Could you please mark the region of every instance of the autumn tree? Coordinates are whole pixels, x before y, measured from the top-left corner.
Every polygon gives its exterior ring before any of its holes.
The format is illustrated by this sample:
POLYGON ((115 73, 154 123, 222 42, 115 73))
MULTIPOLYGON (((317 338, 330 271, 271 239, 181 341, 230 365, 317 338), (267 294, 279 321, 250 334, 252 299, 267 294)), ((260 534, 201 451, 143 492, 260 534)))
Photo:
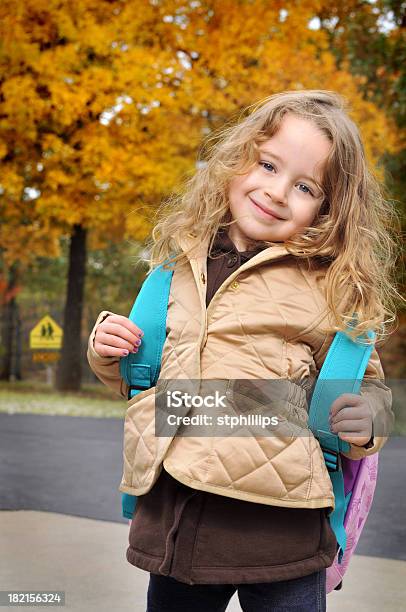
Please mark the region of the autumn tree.
MULTIPOLYGON (((329 2, 324 3, 318 13, 321 23, 321 27, 326 33, 338 66, 347 65, 350 73, 361 80, 359 90, 362 96, 384 111, 397 133, 397 146, 384 151, 379 161, 384 170, 386 183, 395 204, 401 214, 403 234, 406 230, 406 202, 405 198, 406 186, 406 98, 405 94, 406 70, 406 20, 405 3, 401 0, 376 0, 370 1, 347 0, 337 4, 333 13, 329 2)), ((398 279, 403 288, 405 287, 406 255, 404 251, 398 270, 398 279)), ((405 303, 400 303, 400 310, 406 315, 405 303)))
POLYGON ((144 239, 150 231, 156 205, 194 171, 198 146, 203 136, 223 123, 237 118, 241 109, 277 91, 289 89, 327 89, 339 91, 352 102, 352 116, 361 126, 370 160, 375 164, 385 151, 396 151, 397 141, 392 122, 381 109, 360 94, 363 78, 350 73, 348 61, 337 67, 326 30, 311 26, 321 7, 335 11, 335 4, 319 0, 291 1, 240 0, 76 0, 4 0, 0 6, 0 152, 4 172, 1 179, 0 211, 5 222, 0 237, 8 265, 47 248, 52 255, 62 234, 71 236, 70 260, 64 321, 64 343, 57 387, 70 390, 80 386, 80 361, 78 357, 87 246, 102 248, 105 240, 144 239))

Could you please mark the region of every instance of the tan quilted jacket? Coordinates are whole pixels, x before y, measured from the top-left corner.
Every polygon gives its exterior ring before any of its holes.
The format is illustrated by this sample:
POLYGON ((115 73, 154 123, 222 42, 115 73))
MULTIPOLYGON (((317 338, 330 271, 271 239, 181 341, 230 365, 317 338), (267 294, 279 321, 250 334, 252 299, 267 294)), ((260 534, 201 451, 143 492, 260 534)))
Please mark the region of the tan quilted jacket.
MULTIPOLYGON (((274 245, 258 253, 229 276, 214 295, 207 309, 205 299, 208 245, 189 233, 180 244, 184 252, 191 248, 187 265, 174 269, 168 308, 166 341, 164 345, 160 379, 279 379, 300 380, 317 375, 333 338, 322 332, 327 314, 320 273, 309 272, 305 264, 289 254, 283 244, 274 245)), ((140 393, 128 401, 124 427, 124 469, 119 491, 139 496, 149 491, 157 480, 163 465, 173 477, 190 487, 244 500, 278 506, 311 508, 335 506, 331 483, 319 444, 312 435, 244 437, 158 437, 154 436, 155 408, 154 387, 140 393)), ((378 354, 373 350, 360 391, 370 402, 380 435, 369 450, 352 444, 348 457, 356 459, 377 452, 385 443, 393 422, 391 390, 383 384, 384 375, 378 354)), ((119 375, 119 358, 98 356, 93 345, 97 325, 112 312, 102 310, 90 335, 87 355, 91 367, 99 379, 126 399, 129 389, 119 375)), ((306 422, 308 407, 305 389, 292 382, 289 402, 295 415, 306 422)))

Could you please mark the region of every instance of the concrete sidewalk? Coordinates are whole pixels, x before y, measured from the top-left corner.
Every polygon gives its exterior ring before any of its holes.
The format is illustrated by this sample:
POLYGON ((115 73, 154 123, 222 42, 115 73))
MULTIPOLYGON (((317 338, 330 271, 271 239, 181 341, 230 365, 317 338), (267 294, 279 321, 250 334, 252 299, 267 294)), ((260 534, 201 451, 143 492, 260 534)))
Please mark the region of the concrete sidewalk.
MULTIPOLYGON (((21 510, 17 511, 0 511, 0 590, 65 590, 65 609, 81 612, 111 612, 146 612, 146 596, 149 574, 130 565, 125 559, 129 526, 120 524, 53 513, 21 510)), ((345 580, 343 590, 328 595, 328 612, 335 612, 355 609, 359 612, 399 612, 405 610, 406 590, 406 562, 363 556, 355 556, 345 580)), ((241 612, 236 593, 227 608, 227 612, 241 612)))

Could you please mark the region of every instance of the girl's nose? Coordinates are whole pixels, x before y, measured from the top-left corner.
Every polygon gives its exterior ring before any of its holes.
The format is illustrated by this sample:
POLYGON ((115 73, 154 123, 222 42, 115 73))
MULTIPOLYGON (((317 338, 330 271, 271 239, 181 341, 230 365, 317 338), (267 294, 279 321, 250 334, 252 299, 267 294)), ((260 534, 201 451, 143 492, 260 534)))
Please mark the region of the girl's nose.
POLYGON ((286 182, 282 179, 273 178, 271 183, 265 186, 264 192, 272 201, 281 205, 286 206, 287 204, 287 190, 288 188, 286 182))

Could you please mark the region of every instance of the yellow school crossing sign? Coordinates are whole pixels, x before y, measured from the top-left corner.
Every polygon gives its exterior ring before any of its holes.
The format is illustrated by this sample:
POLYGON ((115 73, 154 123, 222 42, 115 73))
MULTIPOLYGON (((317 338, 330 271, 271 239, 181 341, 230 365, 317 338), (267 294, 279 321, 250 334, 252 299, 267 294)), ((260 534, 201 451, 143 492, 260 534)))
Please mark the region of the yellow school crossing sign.
POLYGON ((54 320, 51 316, 45 315, 35 326, 30 333, 30 349, 60 349, 62 344, 63 330, 54 320))

